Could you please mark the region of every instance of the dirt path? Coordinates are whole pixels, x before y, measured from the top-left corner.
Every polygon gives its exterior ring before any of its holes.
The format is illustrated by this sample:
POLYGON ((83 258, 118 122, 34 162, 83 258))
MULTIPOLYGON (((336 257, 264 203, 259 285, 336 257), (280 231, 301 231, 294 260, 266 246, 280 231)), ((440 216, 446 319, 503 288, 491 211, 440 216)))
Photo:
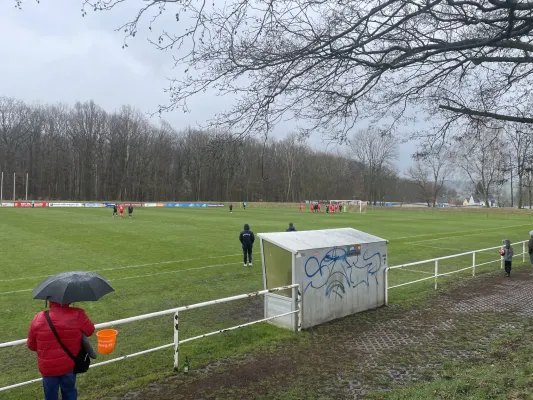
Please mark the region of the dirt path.
POLYGON ((186 376, 176 375, 162 382, 153 383, 142 389, 127 393, 122 399, 275 399, 279 398, 334 399, 359 399, 372 392, 390 390, 412 382, 430 381, 435 375, 444 361, 467 360, 471 363, 482 362, 488 353, 490 343, 510 331, 524 328, 533 316, 533 277, 529 268, 516 269, 511 278, 494 275, 462 280, 456 287, 438 293, 422 306, 408 309, 400 306, 388 307, 350 317, 304 332, 298 340, 280 344, 275 350, 228 362, 220 362, 186 376))

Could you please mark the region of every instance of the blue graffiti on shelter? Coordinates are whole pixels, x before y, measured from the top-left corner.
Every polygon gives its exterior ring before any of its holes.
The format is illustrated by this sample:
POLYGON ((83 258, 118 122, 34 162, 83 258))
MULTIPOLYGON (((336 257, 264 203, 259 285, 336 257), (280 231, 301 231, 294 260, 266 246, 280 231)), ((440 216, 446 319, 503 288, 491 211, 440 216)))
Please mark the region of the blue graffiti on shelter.
POLYGON ((304 290, 304 294, 308 289, 323 290, 328 298, 333 294, 341 299, 346 292, 347 288, 355 288, 364 283, 368 288, 373 280, 378 285, 377 273, 380 269, 382 265, 381 254, 377 252, 369 255, 367 250, 361 255, 350 256, 344 248, 333 248, 327 252, 321 260, 316 257, 309 257, 306 262, 304 268, 305 273, 309 281, 304 290), (356 271, 354 275, 359 275, 359 278, 352 278, 355 270, 367 270, 363 278, 356 271), (361 265, 358 264, 362 261, 361 265))

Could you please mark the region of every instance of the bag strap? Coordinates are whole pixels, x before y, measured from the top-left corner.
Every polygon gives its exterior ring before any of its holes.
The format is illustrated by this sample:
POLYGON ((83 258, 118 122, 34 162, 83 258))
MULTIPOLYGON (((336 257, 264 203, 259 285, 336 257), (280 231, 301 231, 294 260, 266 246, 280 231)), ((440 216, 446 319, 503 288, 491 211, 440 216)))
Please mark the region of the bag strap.
POLYGON ((61 341, 55 328, 52 323, 49 315, 49 311, 45 311, 45 316, 47 320, 49 326, 54 335, 62 348, 67 354, 71 359, 75 361, 75 358, 69 350, 61 341))

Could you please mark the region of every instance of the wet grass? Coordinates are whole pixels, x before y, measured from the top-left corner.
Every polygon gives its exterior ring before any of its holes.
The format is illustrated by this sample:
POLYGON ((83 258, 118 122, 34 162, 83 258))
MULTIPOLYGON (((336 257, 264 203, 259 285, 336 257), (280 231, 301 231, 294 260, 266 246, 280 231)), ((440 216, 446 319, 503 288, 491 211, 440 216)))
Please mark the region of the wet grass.
MULTIPOLYGON (((291 220, 299 230, 352 227, 389 239, 389 265, 397 264, 486 247, 497 246, 504 237, 516 241, 527 238, 531 216, 507 214, 452 213, 448 212, 372 210, 365 214, 316 215, 294 209, 252 207, 246 210, 237 209, 231 214, 225 209, 136 209, 132 219, 112 218, 110 209, 0 209, 0 238, 2 245, 0 272, 0 342, 24 338, 33 315, 44 308, 43 302, 31 300, 31 290, 48 275, 68 270, 96 270, 109 280, 117 290, 97 303, 80 304, 96 323, 262 289, 262 276, 257 245, 254 268, 246 269, 242 266, 238 234, 245 222, 256 232, 283 231, 291 220)), ((116 395, 156 380, 172 377, 172 349, 168 349, 95 369, 78 378, 81 398, 96 398, 116 395)), ((265 350, 285 341, 306 344, 314 334, 306 332, 296 339, 293 333, 263 323, 249 328, 182 345, 181 354, 189 357, 195 369, 214 361, 265 350)), ((172 342, 172 318, 168 316, 120 326, 116 354, 98 357, 103 360, 172 342)), ((242 311, 232 312, 227 307, 217 306, 183 313, 180 337, 184 338, 248 321, 250 316, 236 304, 242 311)), ((34 354, 23 346, 0 350, 0 387, 38 377, 34 354)), ((433 291, 433 279, 421 283, 391 290, 390 304, 416 304, 426 300, 433 291)), ((391 272, 390 283, 396 284, 428 276, 434 266, 430 264, 407 271, 391 272)), ((35 384, 0 393, 6 399, 41 398, 40 384, 35 384)), ((442 271, 451 270, 459 265, 468 266, 471 260, 466 257, 441 264, 442 271)), ((493 260, 496 254, 489 252, 478 256, 478 262, 493 260)), ((499 268, 496 263, 480 269, 480 273, 499 268)), ((262 307, 257 305, 253 315, 262 316, 262 307)), ((440 285, 456 278, 439 278, 440 285)), ((471 272, 461 274, 465 279, 471 272)), ((290 397, 292 388, 285 394, 290 397)))

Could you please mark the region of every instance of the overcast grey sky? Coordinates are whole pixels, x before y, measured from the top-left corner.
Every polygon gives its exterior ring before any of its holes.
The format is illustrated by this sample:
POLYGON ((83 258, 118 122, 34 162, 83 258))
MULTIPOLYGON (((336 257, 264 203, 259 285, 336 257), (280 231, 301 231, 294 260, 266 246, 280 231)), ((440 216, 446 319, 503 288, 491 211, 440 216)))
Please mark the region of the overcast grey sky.
MULTIPOLYGON (((131 14, 124 15, 125 7, 109 12, 89 12, 87 16, 81 17, 81 0, 43 0, 38 4, 32 0, 25 0, 22 11, 15 9, 13 0, 0 0, 0 52, 2 60, 0 64, 0 95, 15 97, 27 102, 50 103, 60 102, 72 105, 77 101, 93 100, 108 111, 117 110, 121 105, 129 104, 147 113, 156 111, 159 104, 167 104, 168 97, 163 90, 168 84, 167 78, 179 76, 180 71, 172 68, 172 55, 158 51, 146 41, 142 31, 135 40, 130 41, 128 49, 122 50, 123 34, 115 31, 120 24, 126 22, 131 14)), ((164 114, 163 118, 178 129, 203 123, 223 106, 225 100, 207 94, 196 97, 189 102, 190 113, 177 112, 164 114)), ((409 143, 400 146, 399 170, 403 172, 411 163, 410 156, 416 145, 409 143)), ((275 134, 278 138, 292 129, 292 125, 286 124, 276 127, 275 134)), ((326 149, 319 135, 310 139, 313 147, 326 149)), ((171 19, 163 23, 172 23, 171 19)))

